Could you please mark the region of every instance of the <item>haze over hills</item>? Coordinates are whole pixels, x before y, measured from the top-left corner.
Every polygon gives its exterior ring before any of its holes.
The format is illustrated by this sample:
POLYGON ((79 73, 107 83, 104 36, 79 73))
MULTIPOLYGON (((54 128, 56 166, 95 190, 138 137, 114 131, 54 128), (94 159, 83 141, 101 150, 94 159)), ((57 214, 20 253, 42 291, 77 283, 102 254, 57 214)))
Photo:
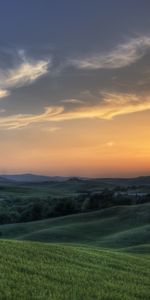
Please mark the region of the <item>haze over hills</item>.
POLYGON ((111 185, 150 185, 150 176, 142 176, 130 178, 95 178, 81 177, 57 176, 50 176, 26 173, 22 173, 24 174, 9 174, 5 175, 1 174, 0 177, 0 183, 1 181, 5 182, 9 181, 20 182, 32 182, 36 183, 43 182, 52 182, 50 181, 57 182, 66 182, 64 181, 74 182, 87 181, 85 182, 91 181, 94 183, 105 183, 111 185))
POLYGON ((0 182, 7 182, 8 180, 8 179, 2 176, 0 176, 0 182))
POLYGON ((21 182, 38 182, 55 181, 64 181, 68 179, 68 177, 54 176, 50 176, 40 175, 27 173, 25 174, 14 174, 0 175, 0 182, 2 178, 2 180, 7 180, 21 182))

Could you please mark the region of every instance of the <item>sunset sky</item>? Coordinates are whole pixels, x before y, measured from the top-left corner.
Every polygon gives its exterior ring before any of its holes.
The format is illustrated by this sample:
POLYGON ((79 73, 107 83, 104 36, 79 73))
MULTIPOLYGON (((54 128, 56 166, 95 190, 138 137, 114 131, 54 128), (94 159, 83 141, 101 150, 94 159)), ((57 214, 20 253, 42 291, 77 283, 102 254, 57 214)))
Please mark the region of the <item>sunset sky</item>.
POLYGON ((150 175, 150 0, 144 0, 53 0, 0 0, 0 173, 37 173, 51 175, 100 177, 129 177, 141 175, 150 175))

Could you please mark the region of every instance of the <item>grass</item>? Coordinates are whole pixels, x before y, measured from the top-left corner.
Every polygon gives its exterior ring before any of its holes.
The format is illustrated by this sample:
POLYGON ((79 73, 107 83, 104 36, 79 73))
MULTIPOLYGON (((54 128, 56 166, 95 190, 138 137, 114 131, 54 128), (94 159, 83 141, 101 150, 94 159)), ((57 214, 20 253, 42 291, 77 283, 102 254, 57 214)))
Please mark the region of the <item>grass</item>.
POLYGON ((117 249, 133 247, 150 243, 150 223, 149 225, 150 217, 150 204, 142 204, 144 205, 129 206, 115 207, 103 210, 87 213, 68 216, 34 222, 16 224, 6 225, 1 225, 0 228, 1 238, 5 238, 37 241, 44 242, 61 242, 85 244, 107 248, 112 248, 117 249))
POLYGON ((84 299, 89 300, 136 300, 148 300, 150 292, 149 280, 150 270, 150 261, 146 255, 138 256, 115 251, 101 250, 97 248, 78 246, 73 246, 58 244, 49 244, 28 242, 1 240, 0 245, 0 264, 1 268, 0 277, 0 299, 19 299, 66 300, 80 300, 84 299))
POLYGON ((149 183, 150 181, 150 177, 140 177, 142 178, 124 179, 110 179, 106 178, 102 179, 98 178, 85 180, 79 180, 75 178, 73 179, 62 182, 53 181, 47 182, 41 182, 36 183, 30 182, 26 182, 4 181, 0 179, 0 198, 6 199, 12 197, 20 197, 18 198, 24 197, 28 198, 33 197, 39 198, 43 197, 54 196, 58 197, 62 196, 66 196, 75 195, 82 192, 89 191, 93 192, 102 190, 106 188, 112 189, 117 186, 119 186, 127 188, 135 186, 137 191, 146 192, 150 193, 150 187, 149 183))
POLYGON ((95 188, 96 189, 100 190, 108 187, 112 187, 112 184, 108 184, 104 182, 99 180, 95 180, 81 181, 75 179, 70 181, 62 182, 50 182, 36 183, 8 182, 0 182, 0 198, 2 198, 6 199, 12 197, 19 197, 19 198, 23 197, 30 198, 30 197, 43 198, 50 196, 60 197, 65 196, 72 196, 86 190, 95 191, 95 188))
POLYGON ((150 204, 141 204, 143 205, 114 207, 107 209, 93 212, 62 217, 34 222, 5 225, 0 226, 1 239, 0 242, 0 299, 5 300, 30 300, 34 299, 49 300, 113 300, 150 300, 150 290, 150 204))

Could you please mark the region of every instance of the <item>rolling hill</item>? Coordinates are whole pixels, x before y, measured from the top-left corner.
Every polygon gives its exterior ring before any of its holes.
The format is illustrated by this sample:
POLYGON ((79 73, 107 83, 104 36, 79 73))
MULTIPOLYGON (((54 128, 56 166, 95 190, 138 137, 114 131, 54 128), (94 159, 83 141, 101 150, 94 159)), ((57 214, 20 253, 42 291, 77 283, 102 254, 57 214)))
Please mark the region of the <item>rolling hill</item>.
MULTIPOLYGON (((146 204, 131 206, 120 206, 93 212, 79 214, 56 218, 33 222, 4 225, 0 225, 0 233, 2 238, 37 241, 44 242, 74 243, 79 244, 90 245, 103 248, 120 249, 124 248, 126 249, 130 249, 130 247, 135 247, 135 250, 141 249, 141 245, 147 245, 150 241, 150 203, 146 204)), ((145 246, 145 251, 147 251, 149 247, 145 246)))
POLYGON ((150 261, 146 255, 141 256, 107 250, 105 251, 95 248, 79 246, 73 246, 58 244, 51 244, 27 242, 11 241, 1 240, 0 245, 0 264, 1 268, 0 277, 0 299, 5 299, 10 300, 15 299, 30 300, 34 299, 51 300, 110 300, 149 300, 150 289, 149 280, 150 261))
POLYGON ((150 272, 150 203, 133 206, 120 206, 93 212, 79 214, 33 222, 4 225, 0 225, 0 233, 1 237, 0 244, 0 299, 5 299, 10 300, 14 299, 31 300, 37 299, 46 300, 145 300, 149 300, 150 290, 149 280, 150 272))

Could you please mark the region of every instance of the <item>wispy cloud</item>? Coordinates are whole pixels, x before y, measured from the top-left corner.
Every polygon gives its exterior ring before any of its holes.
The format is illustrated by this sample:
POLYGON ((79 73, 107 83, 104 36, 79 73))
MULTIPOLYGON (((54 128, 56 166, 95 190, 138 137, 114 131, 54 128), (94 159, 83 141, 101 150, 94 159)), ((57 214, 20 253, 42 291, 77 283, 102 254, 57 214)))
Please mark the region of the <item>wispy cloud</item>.
POLYGON ((75 104, 83 104, 84 102, 84 101, 77 99, 71 98, 73 99, 67 99, 61 100, 62 103, 75 104))
POLYGON ((117 45, 116 47, 108 52, 104 53, 99 53, 86 57, 80 58, 70 59, 68 63, 79 69, 112 69, 125 67, 135 62, 144 56, 148 48, 150 48, 150 37, 148 36, 139 36, 141 37, 133 38, 122 44, 117 45))
POLYGON ((0 113, 3 113, 7 110, 4 109, 0 109, 0 113))
POLYGON ((105 146, 110 147, 112 147, 116 144, 112 141, 110 141, 106 143, 105 146))
POLYGON ((17 65, 12 69, 0 69, 0 98, 5 97, 9 95, 12 88, 15 88, 28 85, 34 82, 41 77, 48 73, 48 68, 50 64, 50 60, 34 60, 27 57, 23 51, 19 51, 18 55, 20 59, 20 63, 17 65))
POLYGON ((8 90, 0 89, 0 98, 2 98, 6 97, 10 94, 8 90))
POLYGON ((21 114, 11 115, 3 117, 0 117, 0 127, 6 129, 15 129, 24 127, 28 127, 30 125, 39 124, 37 125, 42 124, 46 122, 53 121, 53 119, 55 116, 59 116, 64 110, 64 108, 62 107, 46 107, 42 113, 40 114, 34 115, 36 114, 21 114))
POLYGON ((32 114, 20 114, 0 117, 0 128, 7 129, 15 129, 23 127, 27 127, 36 124, 42 126, 47 126, 48 128, 50 122, 60 122, 72 120, 87 119, 92 119, 97 118, 101 119, 110 120, 117 116, 139 112, 150 110, 150 97, 148 96, 142 97, 144 96, 138 96, 134 94, 109 93, 108 93, 106 92, 102 94, 103 100, 98 104, 94 106, 80 107, 71 111, 66 111, 64 106, 48 107, 45 108, 44 112, 36 115, 32 114))
POLYGON ((61 127, 52 126, 50 127, 45 127, 44 126, 43 131, 51 133, 53 133, 61 129, 61 127))

